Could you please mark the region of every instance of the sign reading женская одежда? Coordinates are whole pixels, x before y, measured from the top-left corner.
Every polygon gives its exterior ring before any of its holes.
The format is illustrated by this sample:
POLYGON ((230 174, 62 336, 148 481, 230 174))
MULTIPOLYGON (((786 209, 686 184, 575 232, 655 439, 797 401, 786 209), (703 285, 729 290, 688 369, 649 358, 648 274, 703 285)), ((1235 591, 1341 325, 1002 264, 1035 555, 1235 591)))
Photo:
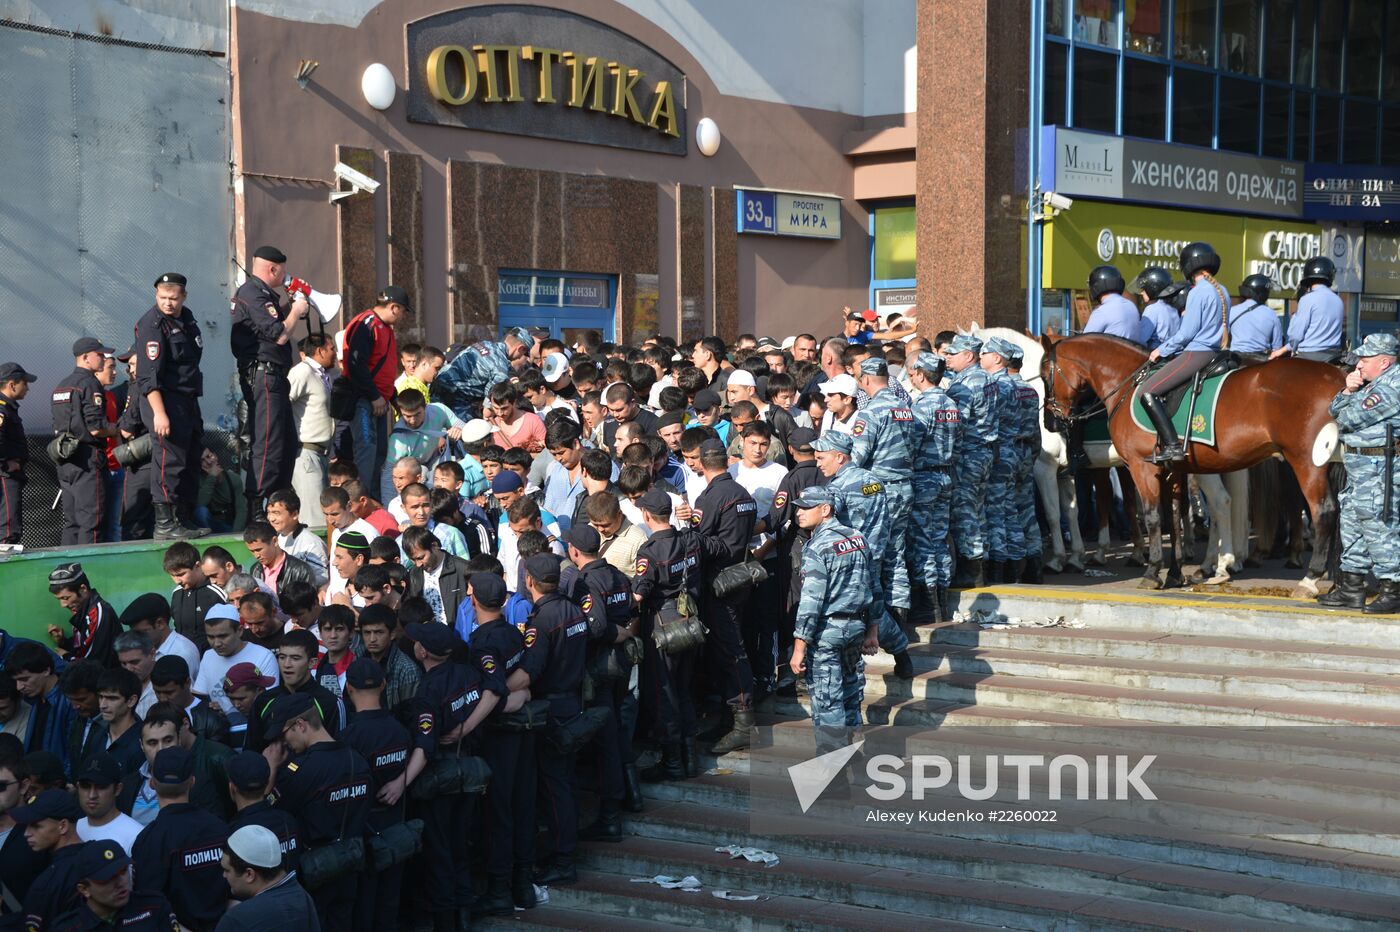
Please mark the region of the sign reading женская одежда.
POLYGON ((651 48, 605 24, 561 10, 519 5, 493 5, 448 11, 407 25, 409 68, 407 114, 410 121, 524 135, 680 155, 686 154, 685 75, 651 48))

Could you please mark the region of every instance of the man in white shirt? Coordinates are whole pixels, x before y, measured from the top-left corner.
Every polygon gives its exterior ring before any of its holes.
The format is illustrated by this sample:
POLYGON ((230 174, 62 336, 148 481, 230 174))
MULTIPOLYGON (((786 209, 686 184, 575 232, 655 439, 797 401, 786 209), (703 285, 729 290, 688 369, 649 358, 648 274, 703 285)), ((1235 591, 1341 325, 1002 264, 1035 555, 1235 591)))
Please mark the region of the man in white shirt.
MULTIPOLYGON (((77 801, 86 815, 76 823, 77 836, 85 842, 104 840, 115 841, 129 852, 144 825, 117 809, 117 798, 122 786, 122 776, 119 765, 109 753, 101 752, 90 756, 76 773, 77 801)), ((138 779, 134 774, 127 779, 138 779)))
POLYGON ((200 670, 193 687, 195 693, 207 697, 214 706, 227 714, 234 708, 225 694, 223 682, 226 671, 237 663, 249 662, 263 675, 273 678, 275 686, 279 675, 276 660, 272 652, 260 646, 243 642, 238 610, 230 605, 218 605, 208 610, 203 618, 210 647, 200 660, 200 670))
POLYGON ((301 341, 301 361, 288 372, 289 394, 300 447, 294 466, 291 483, 293 489, 306 505, 304 520, 309 527, 323 527, 325 523, 319 508, 319 493, 327 484, 327 456, 336 425, 329 412, 330 367, 336 362, 334 339, 324 333, 313 333, 301 341))
POLYGON ((503 510, 498 525, 498 558, 504 568, 507 590, 515 592, 519 581, 519 565, 518 536, 530 530, 541 530, 550 541, 552 551, 561 556, 565 555, 561 529, 553 515, 544 511, 531 499, 525 498, 519 476, 504 470, 493 483, 493 490, 503 510))
POLYGON ((320 502, 329 530, 329 552, 332 556, 328 569, 327 598, 346 589, 349 582, 335 568, 333 556, 336 545, 341 535, 352 530, 363 534, 366 541, 373 541, 380 534, 373 526, 363 519, 356 517, 351 509, 348 493, 341 487, 332 487, 324 490, 320 495, 320 502))
MULTIPOLYGON (((152 665, 162 657, 172 655, 182 657, 193 677, 197 677, 200 663, 200 652, 194 642, 170 627, 170 605, 166 598, 158 593, 151 592, 142 595, 133 600, 121 614, 119 622, 133 633, 147 635, 154 646, 154 654, 151 660, 152 665)), ((149 705, 143 692, 142 705, 138 705, 138 714, 142 716, 149 705)), ((143 682, 149 682, 149 670, 143 677, 143 682)))
POLYGON ((859 387, 852 376, 844 372, 827 381, 820 383, 819 388, 827 402, 827 411, 823 416, 820 432, 824 433, 829 430, 847 434, 851 433, 854 427, 859 387))
MULTIPOLYGON (((742 459, 729 467, 730 475, 746 490, 755 501, 758 515, 768 515, 771 511, 776 493, 788 470, 780 464, 768 461, 767 457, 772 438, 772 426, 763 421, 753 421, 744 427, 742 435, 742 459)), ((760 560, 765 559, 773 547, 772 534, 760 534, 751 539, 750 546, 760 560)))

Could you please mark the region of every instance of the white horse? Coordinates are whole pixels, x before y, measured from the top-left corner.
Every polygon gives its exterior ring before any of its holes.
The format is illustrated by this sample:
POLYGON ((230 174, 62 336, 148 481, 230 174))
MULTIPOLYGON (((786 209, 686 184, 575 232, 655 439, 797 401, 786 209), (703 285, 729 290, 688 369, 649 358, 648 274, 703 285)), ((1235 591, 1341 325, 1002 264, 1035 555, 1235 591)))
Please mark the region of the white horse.
MULTIPOLYGON (((1068 472, 1068 446, 1062 434, 1047 430, 1041 418, 1041 449, 1034 466, 1035 482, 1051 529, 1053 556, 1045 568, 1058 572, 1065 567, 1082 572, 1085 560, 1085 549, 1078 523, 1076 487, 1068 472), (1072 538, 1068 562, 1060 528, 1062 514, 1067 520, 1072 538)), ((1230 572, 1240 569, 1248 549, 1248 473, 1242 471, 1228 474, 1195 476, 1212 516, 1212 530, 1201 572, 1211 584, 1228 581, 1230 572)), ((1040 342, 1020 331, 1008 328, 984 328, 973 322, 967 331, 980 338, 1001 337, 1018 346, 1023 352, 1022 378, 1036 390, 1043 410, 1045 389, 1040 375, 1043 350, 1040 342)), ((1087 444, 1085 451, 1092 468, 1112 468, 1125 465, 1112 444, 1087 444)), ((1108 523, 1104 522, 1091 563, 1106 565, 1109 542, 1108 523)), ((1142 560, 1141 542, 1134 532, 1134 553, 1142 560)), ((1123 489, 1124 494, 1136 494, 1134 489, 1123 489)))

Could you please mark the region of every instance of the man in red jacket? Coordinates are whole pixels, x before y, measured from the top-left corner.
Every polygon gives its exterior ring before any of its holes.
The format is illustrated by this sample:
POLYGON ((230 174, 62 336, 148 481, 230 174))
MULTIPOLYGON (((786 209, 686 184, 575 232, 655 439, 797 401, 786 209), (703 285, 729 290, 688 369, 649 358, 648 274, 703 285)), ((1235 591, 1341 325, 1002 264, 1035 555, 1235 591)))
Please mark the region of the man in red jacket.
POLYGON ((398 373, 398 351, 393 327, 411 307, 407 293, 403 288, 390 285, 381 291, 373 308, 356 315, 346 326, 342 377, 349 379, 357 401, 348 433, 353 450, 353 458, 361 480, 372 488, 382 470, 387 449, 389 407, 398 373))

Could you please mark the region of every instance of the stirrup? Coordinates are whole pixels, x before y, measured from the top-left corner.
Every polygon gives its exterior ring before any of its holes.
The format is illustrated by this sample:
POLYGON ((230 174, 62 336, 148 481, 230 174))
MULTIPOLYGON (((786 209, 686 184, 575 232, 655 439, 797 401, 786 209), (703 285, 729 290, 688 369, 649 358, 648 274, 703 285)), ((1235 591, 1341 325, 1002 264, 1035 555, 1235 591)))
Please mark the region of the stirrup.
POLYGON ((1159 444, 1153 454, 1147 456, 1147 462, 1161 465, 1185 461, 1184 445, 1178 442, 1173 444, 1163 445, 1159 444))

